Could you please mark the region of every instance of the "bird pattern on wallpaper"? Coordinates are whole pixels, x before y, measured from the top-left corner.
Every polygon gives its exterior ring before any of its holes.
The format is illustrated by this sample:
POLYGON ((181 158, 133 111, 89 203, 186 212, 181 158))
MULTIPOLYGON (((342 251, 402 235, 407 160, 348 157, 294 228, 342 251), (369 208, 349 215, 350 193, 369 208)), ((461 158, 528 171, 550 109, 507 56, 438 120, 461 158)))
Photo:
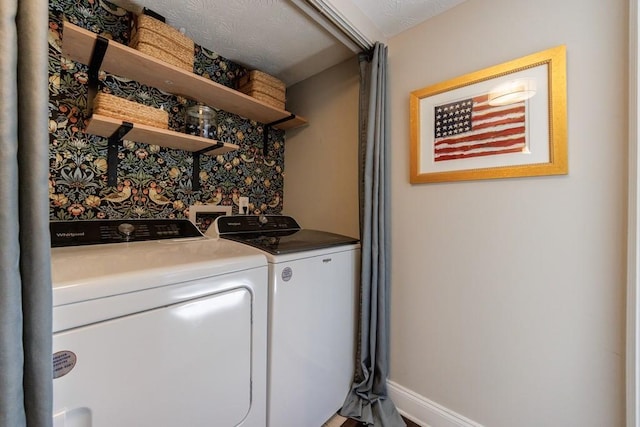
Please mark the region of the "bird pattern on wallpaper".
MULTIPOLYGON (((65 58, 61 54, 63 22, 67 21, 121 43, 128 44, 131 13, 103 0, 49 0, 49 103, 50 165, 49 190, 51 219, 136 218, 188 218, 189 205, 206 203, 231 206, 234 213, 238 211, 238 197, 249 196, 251 212, 279 214, 282 209, 284 162, 284 131, 270 130, 267 156, 263 154, 263 125, 223 111, 218 111, 218 139, 239 145, 239 150, 216 156, 201 156, 199 178, 201 190, 193 191, 193 158, 192 153, 124 140, 118 152, 117 186, 107 186, 107 139, 84 132, 86 122, 88 67, 65 58)), ((184 109, 194 102, 138 83, 122 76, 116 76, 100 71, 99 76, 101 90, 139 103, 169 111, 169 128, 180 132, 184 128, 184 109)), ((246 73, 246 69, 201 46, 196 46, 193 72, 229 87, 234 87, 237 79, 246 73)))

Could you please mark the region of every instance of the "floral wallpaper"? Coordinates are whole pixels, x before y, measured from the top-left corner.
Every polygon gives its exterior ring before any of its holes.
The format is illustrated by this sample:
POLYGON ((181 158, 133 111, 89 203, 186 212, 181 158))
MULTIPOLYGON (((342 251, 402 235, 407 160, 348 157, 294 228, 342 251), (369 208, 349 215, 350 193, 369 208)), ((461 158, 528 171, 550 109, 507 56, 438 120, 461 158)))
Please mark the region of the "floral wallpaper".
MULTIPOLYGON (((239 150, 216 156, 200 156, 200 191, 192 190, 193 157, 189 152, 124 140, 118 153, 117 187, 107 186, 107 139, 83 132, 87 121, 88 66, 65 59, 61 54, 63 22, 68 21, 120 43, 128 44, 131 13, 103 0, 49 0, 49 100, 50 166, 49 189, 51 219, 135 218, 188 218, 189 205, 208 203, 231 206, 233 213, 238 213, 238 196, 249 196, 251 211, 278 214, 282 209, 284 158, 284 131, 271 130, 269 136, 269 152, 263 156, 263 125, 223 111, 218 111, 218 139, 240 145, 239 150)), ((193 101, 171 95, 128 79, 100 71, 100 90, 169 112, 169 128, 180 132, 184 125, 184 111, 193 101)), ((237 78, 246 73, 245 69, 201 46, 196 46, 194 72, 232 88, 237 78)))

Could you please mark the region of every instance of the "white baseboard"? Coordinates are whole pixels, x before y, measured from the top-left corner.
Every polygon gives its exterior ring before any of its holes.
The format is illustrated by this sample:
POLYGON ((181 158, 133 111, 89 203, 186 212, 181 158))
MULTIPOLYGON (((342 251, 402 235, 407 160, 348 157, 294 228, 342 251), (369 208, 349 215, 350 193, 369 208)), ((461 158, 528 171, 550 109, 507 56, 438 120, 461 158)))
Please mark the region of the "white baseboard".
POLYGON ((483 427, 482 425, 471 420, 418 394, 391 381, 387 381, 388 393, 399 412, 408 419, 424 427, 483 427))

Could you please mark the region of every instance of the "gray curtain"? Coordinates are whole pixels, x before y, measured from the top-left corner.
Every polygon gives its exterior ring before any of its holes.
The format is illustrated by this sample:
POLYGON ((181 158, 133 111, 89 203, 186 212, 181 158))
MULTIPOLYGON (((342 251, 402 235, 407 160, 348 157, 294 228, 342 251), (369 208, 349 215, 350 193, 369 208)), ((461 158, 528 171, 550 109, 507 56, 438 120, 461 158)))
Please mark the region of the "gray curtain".
POLYGON ((0 198, 2 205, 0 212, 0 427, 52 426, 52 345, 50 247, 48 224, 48 125, 47 56, 48 4, 46 0, 1 0, 0 16, 0 198))
POLYGON ((368 425, 387 427, 406 426, 387 394, 386 383, 389 365, 390 247, 390 160, 387 87, 387 47, 377 42, 371 52, 360 55, 360 131, 360 227, 362 255, 360 301, 360 317, 355 375, 352 387, 340 412, 343 416, 355 419, 368 425))

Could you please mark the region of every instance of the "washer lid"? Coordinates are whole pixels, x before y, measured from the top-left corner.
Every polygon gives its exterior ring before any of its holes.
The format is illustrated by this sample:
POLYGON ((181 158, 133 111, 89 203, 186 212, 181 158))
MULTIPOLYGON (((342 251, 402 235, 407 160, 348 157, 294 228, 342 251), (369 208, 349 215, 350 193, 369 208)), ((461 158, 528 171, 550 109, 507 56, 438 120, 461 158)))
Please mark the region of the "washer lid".
POLYGON ((138 242, 53 248, 51 252, 52 258, 53 307, 61 305, 179 283, 185 281, 221 275, 267 265, 266 258, 262 253, 247 246, 225 240, 202 237, 192 238, 172 239, 138 242))

